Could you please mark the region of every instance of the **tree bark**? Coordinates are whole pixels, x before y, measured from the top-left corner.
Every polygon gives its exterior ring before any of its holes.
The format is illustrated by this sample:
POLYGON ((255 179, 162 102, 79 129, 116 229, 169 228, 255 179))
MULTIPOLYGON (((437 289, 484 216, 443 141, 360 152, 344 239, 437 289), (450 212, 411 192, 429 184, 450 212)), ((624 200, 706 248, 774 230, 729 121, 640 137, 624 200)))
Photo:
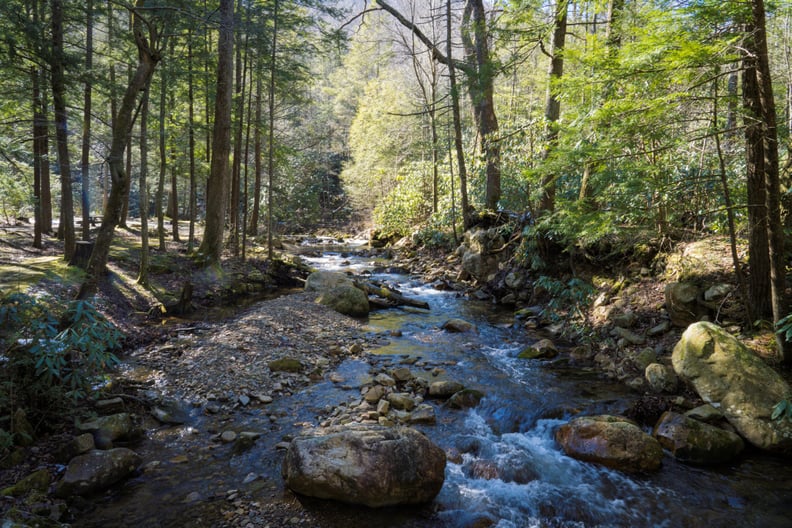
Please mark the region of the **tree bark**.
POLYGON ((463 224, 463 230, 467 230, 471 224, 467 188, 467 174, 462 141, 461 120, 458 92, 458 86, 456 80, 456 64, 452 57, 451 20, 451 0, 446 0, 446 51, 448 59, 447 64, 449 71, 449 79, 452 108, 452 113, 454 133, 454 142, 460 182, 460 194, 463 224))
MULTIPOLYGON (((546 129, 545 134, 545 146, 541 156, 544 160, 548 159, 558 140, 558 127, 557 123, 560 117, 560 101, 555 92, 554 84, 562 77, 564 65, 563 58, 567 28, 568 13, 567 0, 558 0, 556 5, 553 34, 550 53, 550 63, 548 71, 548 83, 545 110, 546 129)), ((555 211, 556 183, 557 176, 553 174, 546 174, 542 180, 542 194, 539 206, 539 213, 555 211)))
POLYGON ((268 188, 267 192, 268 212, 267 216, 268 226, 267 243, 268 259, 272 261, 274 254, 274 250, 273 231, 274 227, 273 208, 274 203, 273 194, 275 162, 274 145, 274 127, 275 93, 276 65, 278 26, 278 14, 279 0, 274 0, 273 19, 273 32, 271 45, 270 68, 269 94, 268 103, 269 119, 268 142, 268 188))
POLYGON ((262 120, 262 106, 263 90, 261 76, 259 73, 256 80, 256 105, 255 116, 254 139, 254 192, 253 207, 249 223, 248 231, 250 235, 255 236, 258 234, 258 228, 260 213, 261 192, 262 178, 262 136, 261 132, 262 120))
POLYGON ((82 216, 82 240, 90 240, 90 155, 92 97, 93 41, 93 0, 86 0, 86 45, 85 58, 86 78, 84 88, 84 100, 82 142, 81 163, 81 194, 82 216))
POLYGON ((163 251, 166 249, 164 220, 165 212, 163 208, 165 179, 167 170, 167 156, 166 133, 165 123, 167 112, 167 101, 168 79, 166 72, 166 68, 161 68, 160 75, 159 114, 158 124, 159 132, 158 147, 160 159, 155 204, 157 219, 157 232, 159 249, 163 251))
POLYGON ((147 182, 148 168, 148 144, 147 132, 148 128, 147 124, 149 111, 149 102, 150 84, 144 88, 141 105, 140 120, 140 157, 139 180, 139 206, 141 222, 141 255, 137 283, 147 288, 149 281, 148 275, 149 267, 149 254, 150 250, 149 243, 149 235, 148 222, 149 212, 148 203, 149 199, 147 182))
POLYGON ((206 219, 203 238, 199 251, 206 259, 206 265, 218 264, 221 259, 226 208, 226 200, 229 176, 229 166, 233 71, 233 59, 234 5, 233 0, 220 0, 220 31, 218 45, 217 89, 212 140, 212 157, 207 185, 206 208, 206 219))
POLYGON ((55 115, 56 136, 61 184, 61 209, 59 233, 63 235, 64 245, 64 258, 67 262, 73 255, 76 238, 75 239, 71 167, 69 154, 67 114, 65 98, 65 83, 63 39, 63 0, 51 0, 52 49, 51 66, 51 79, 53 103, 55 115))
POLYGON ((187 249, 188 253, 192 253, 194 246, 197 197, 196 167, 195 152, 195 139, 194 120, 195 116, 194 101, 194 90, 193 67, 192 68, 193 56, 192 39, 188 37, 188 110, 189 174, 189 224, 188 245, 187 249))
MULTIPOLYGON (((138 64, 124 95, 113 125, 113 134, 108 159, 111 181, 111 187, 102 221, 86 274, 86 278, 77 295, 77 299, 85 299, 95 294, 100 276, 104 272, 115 227, 119 225, 124 197, 129 187, 129 175, 124 168, 124 151, 129 139, 133 124, 133 116, 141 91, 148 86, 155 68, 161 57, 160 40, 161 36, 151 24, 147 25, 149 32, 148 37, 144 32, 143 22, 137 13, 133 13, 133 32, 138 51, 138 64)), ((137 0, 136 7, 144 7, 145 0, 137 0)))
MULTIPOLYGON (((784 316, 785 265, 784 258, 784 238, 780 210, 780 188, 777 126, 768 55, 764 5, 763 0, 752 0, 750 13, 746 28, 743 86, 743 94, 747 123, 745 134, 746 138, 746 167, 747 173, 750 234, 749 238, 750 290, 751 300, 755 307, 757 316, 770 316, 775 324, 784 316)), ((779 356, 783 362, 792 362, 792 351, 782 336, 776 334, 779 356)))

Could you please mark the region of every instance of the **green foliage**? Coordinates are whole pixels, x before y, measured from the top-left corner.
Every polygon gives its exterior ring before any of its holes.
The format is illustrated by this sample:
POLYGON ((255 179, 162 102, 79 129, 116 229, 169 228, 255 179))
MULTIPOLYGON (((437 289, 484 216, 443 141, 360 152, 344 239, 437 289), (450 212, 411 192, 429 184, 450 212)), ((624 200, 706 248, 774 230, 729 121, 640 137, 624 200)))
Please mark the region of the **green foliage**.
POLYGON ((0 300, 0 337, 2 345, 2 358, 5 363, 0 379, 0 414, 9 416, 18 408, 24 408, 29 416, 42 420, 65 412, 77 402, 90 394, 98 376, 119 361, 112 351, 119 348, 123 335, 87 301, 71 301, 58 319, 52 307, 40 300, 24 294, 12 294, 0 300))
POLYGON ((776 333, 784 336, 785 341, 792 341, 792 312, 781 319, 776 323, 776 333))
POLYGON ((537 280, 534 285, 536 289, 543 290, 550 298, 546 306, 545 315, 554 321, 564 321, 571 324, 578 333, 585 333, 587 326, 587 319, 584 311, 591 303, 596 289, 593 285, 577 277, 564 281, 550 276, 542 275, 537 280))

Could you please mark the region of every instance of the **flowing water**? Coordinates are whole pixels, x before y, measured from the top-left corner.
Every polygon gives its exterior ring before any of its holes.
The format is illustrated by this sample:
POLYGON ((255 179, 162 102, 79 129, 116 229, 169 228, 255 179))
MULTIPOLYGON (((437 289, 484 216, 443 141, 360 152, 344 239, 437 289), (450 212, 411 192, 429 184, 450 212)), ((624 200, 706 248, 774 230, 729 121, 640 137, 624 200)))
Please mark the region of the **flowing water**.
MULTIPOLYGON (((523 331, 513 329, 511 315, 488 303, 466 300, 453 292, 437 291, 404 275, 373 272, 373 278, 397 284, 403 294, 430 302, 431 310, 396 309, 374 312, 369 318, 367 331, 377 334, 394 334, 370 361, 347 360, 337 370, 348 380, 344 388, 325 380, 267 410, 270 416, 287 414, 276 433, 267 434, 249 451, 233 456, 224 448, 190 451, 190 462, 156 479, 142 476, 90 515, 97 526, 210 526, 214 525, 186 495, 209 504, 230 488, 243 489, 265 502, 289 496, 279 477, 280 456, 271 448, 287 431, 297 432, 302 422, 315 424, 321 411, 359 396, 359 387, 370 378, 370 362, 381 368, 412 358, 414 369, 431 378, 431 370, 444 370, 440 375, 487 393, 478 407, 462 412, 439 407, 437 425, 421 427, 424 432, 447 452, 465 453, 447 464, 445 484, 433 505, 421 508, 374 510, 300 498, 303 507, 312 511, 328 527, 364 526, 381 527, 486 526, 511 527, 744 527, 779 528, 792 526, 792 463, 752 451, 730 465, 711 470, 682 465, 666 455, 660 472, 650 475, 629 475, 565 457, 553 439, 553 430, 574 414, 621 413, 636 396, 619 384, 610 383, 594 372, 568 366, 562 361, 547 363, 517 359, 518 352, 532 340, 523 331), (454 316, 477 324, 479 333, 453 334, 440 330, 441 323, 454 316), (260 477, 249 485, 242 482, 251 472, 260 477)), ((160 430, 156 444, 160 460, 189 450, 189 427, 160 430)), ((369 261, 333 252, 307 260, 324 269, 354 269, 358 272, 371 266, 369 261)), ((233 419, 245 421, 250 430, 272 430, 271 418, 251 409, 233 419)), ((203 418, 196 415, 194 427, 201 428, 203 418)))

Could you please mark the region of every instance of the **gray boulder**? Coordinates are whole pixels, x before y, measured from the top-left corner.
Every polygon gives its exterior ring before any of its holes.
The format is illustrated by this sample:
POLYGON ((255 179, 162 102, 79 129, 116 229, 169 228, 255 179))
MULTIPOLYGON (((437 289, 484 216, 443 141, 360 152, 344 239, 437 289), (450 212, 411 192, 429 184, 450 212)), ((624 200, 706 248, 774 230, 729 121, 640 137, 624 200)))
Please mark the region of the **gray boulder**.
POLYGON ((792 422, 785 420, 771 420, 771 414, 774 406, 783 399, 791 397, 790 387, 779 374, 734 337, 718 326, 707 322, 700 322, 690 326, 684 333, 674 349, 672 356, 673 367, 678 375, 693 386, 703 400, 716 406, 741 436, 757 447, 779 453, 792 454, 792 422))
POLYGON ((554 436, 567 455, 584 461, 593 462, 622 471, 654 471, 660 468, 663 456, 663 451, 658 441, 643 431, 638 425, 623 417, 607 415, 576 418, 558 428, 554 436))
POLYGON ((309 291, 320 292, 327 291, 341 285, 352 285, 353 281, 345 274, 341 272, 327 271, 318 271, 310 274, 309 275, 306 280, 305 291, 309 291))
POLYGON ((342 314, 354 317, 366 317, 369 313, 370 307, 367 295, 360 289, 351 284, 342 284, 321 292, 316 302, 325 305, 342 314))
POLYGON ((663 414, 654 428, 653 436, 680 461, 701 465, 714 465, 728 462, 738 455, 744 448, 744 444, 741 438, 736 434, 670 411, 663 414))
POLYGON ((74 458, 69 464, 63 477, 56 486, 56 495, 62 498, 78 495, 83 496, 104 490, 130 476, 142 463, 141 457, 134 452, 126 448, 117 448, 105 451, 94 450, 74 458))
POLYGON ((288 487, 295 492, 308 496, 376 507, 429 502, 438 494, 443 484, 446 459, 444 452, 416 429, 405 427, 384 427, 376 425, 361 425, 332 431, 327 434, 294 438, 290 445, 283 463, 282 473, 288 487))
POLYGON ((447 399, 465 388, 461 383, 454 381, 444 380, 442 381, 437 381, 433 382, 429 385, 428 394, 430 397, 442 399, 447 399))
POLYGON ((665 290, 665 306, 673 325, 683 328, 701 319, 701 317, 707 313, 707 309, 698 303, 700 292, 699 288, 695 284, 685 282, 667 284, 665 290))
POLYGON ((671 367, 658 363, 650 363, 645 369, 645 378, 653 392, 658 393, 664 392, 671 393, 676 391, 678 384, 678 380, 677 376, 671 367))
POLYGON ((446 321, 441 327, 443 329, 449 332, 454 333, 474 332, 478 332, 477 328, 474 324, 464 320, 457 318, 453 318, 446 321))

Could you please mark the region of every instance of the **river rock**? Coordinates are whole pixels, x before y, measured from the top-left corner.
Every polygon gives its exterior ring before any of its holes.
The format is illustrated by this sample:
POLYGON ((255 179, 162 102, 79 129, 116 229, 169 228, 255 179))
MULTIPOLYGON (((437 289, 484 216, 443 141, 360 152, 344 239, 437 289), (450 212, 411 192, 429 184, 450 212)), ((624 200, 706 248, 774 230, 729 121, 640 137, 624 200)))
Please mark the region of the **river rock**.
POLYGON ((368 297, 365 292, 351 284, 344 284, 321 292, 316 302, 325 305, 342 314, 358 318, 365 317, 369 314, 370 308, 368 297))
POLYGON ((687 416, 701 422, 714 423, 724 419, 724 415, 721 411, 710 404, 705 404, 689 410, 684 414, 687 416))
POLYGON ((699 288, 694 284, 687 282, 680 282, 678 283, 667 283, 665 290, 665 306, 673 325, 684 328, 697 321, 706 313, 706 309, 697 303, 700 292, 699 288))
POLYGON ((352 285, 353 283, 351 278, 344 273, 332 271, 317 271, 308 275, 305 286, 305 291, 323 292, 328 291, 338 286, 345 285, 352 285))
POLYGON ((406 393, 391 393, 387 395, 387 399, 390 403, 392 408, 399 410, 410 411, 414 409, 417 403, 413 397, 406 393))
POLYGON ((411 370, 407 367, 398 367, 391 371, 391 376, 398 382, 405 382, 410 381, 413 377, 411 370))
POLYGON ((111 415, 99 417, 89 422, 78 424, 77 428, 81 431, 92 433, 97 447, 101 449, 106 448, 111 448, 113 441, 121 439, 127 439, 136 435, 137 432, 132 415, 128 413, 119 413, 111 415))
POLYGON ((464 389, 455 393, 446 402, 446 406, 453 409, 464 409, 476 407, 484 397, 484 393, 478 390, 472 389, 464 389))
POLYGON ((117 448, 104 451, 97 450, 75 457, 69 464, 63 477, 56 487, 56 495, 63 498, 75 495, 82 496, 101 491, 130 476, 141 465, 141 458, 133 451, 126 448, 117 448))
POLYGON ((95 443, 93 435, 90 433, 85 433, 70 439, 56 450, 54 454, 56 461, 63 463, 67 463, 73 458, 78 455, 86 453, 95 448, 95 443))
POLYGON ((281 358, 279 359, 273 360, 268 363, 268 368, 273 372, 283 372, 296 373, 302 371, 304 367, 298 359, 292 358, 281 358))
POLYGON ((304 495, 375 507, 429 502, 437 495, 443 485, 446 460, 444 451, 417 430, 406 427, 384 427, 376 425, 358 425, 319 435, 294 438, 285 456, 282 471, 286 484, 291 490, 304 495))
POLYGON ((434 407, 428 404, 420 404, 410 414, 409 422, 412 424, 417 424, 434 425, 436 422, 436 413, 434 407))
POLYGON ((700 465, 715 465, 725 463, 736 457, 744 449, 744 444, 741 438, 736 434, 693 419, 683 415, 667 411, 662 416, 654 428, 653 435, 663 447, 667 449, 679 460, 688 463, 700 465))
POLYGON ((518 358, 523 359, 552 359, 558 355, 558 351, 554 343, 548 339, 541 339, 523 350, 519 353, 518 358))
POLYGON ((474 324, 464 320, 456 318, 453 318, 446 321, 441 327, 443 329, 449 332, 453 333, 476 332, 478 331, 476 326, 474 324))
POLYGON ((443 380, 445 381, 437 381, 430 383, 428 391, 428 395, 435 398, 446 399, 465 388, 461 383, 454 381, 443 380))
POLYGON ((771 420, 771 414, 774 406, 783 399, 792 397, 789 386, 778 373, 733 336, 713 323, 700 322, 690 326, 684 333, 674 349, 672 356, 673 367, 680 377, 693 385, 701 398, 719 408, 724 416, 741 435, 752 444, 760 448, 779 453, 792 454, 792 422, 785 420, 771 420))
POLYGON ((558 428, 554 436, 567 455, 585 461, 598 463, 621 471, 655 471, 660 468, 664 452, 657 440, 644 432, 638 425, 623 417, 607 415, 576 418, 558 428))
POLYGON ((385 396, 386 392, 386 388, 380 385, 376 385, 368 389, 369 390, 363 396, 366 402, 375 403, 385 396))
POLYGON ((166 424, 185 424, 189 419, 189 409, 185 403, 172 398, 165 398, 151 409, 151 415, 161 423, 166 424))
POLYGON ((677 376, 671 367, 658 363, 650 363, 645 370, 645 378, 649 385, 650 389, 654 392, 659 393, 663 392, 672 393, 676 391, 678 384, 678 380, 677 376))

